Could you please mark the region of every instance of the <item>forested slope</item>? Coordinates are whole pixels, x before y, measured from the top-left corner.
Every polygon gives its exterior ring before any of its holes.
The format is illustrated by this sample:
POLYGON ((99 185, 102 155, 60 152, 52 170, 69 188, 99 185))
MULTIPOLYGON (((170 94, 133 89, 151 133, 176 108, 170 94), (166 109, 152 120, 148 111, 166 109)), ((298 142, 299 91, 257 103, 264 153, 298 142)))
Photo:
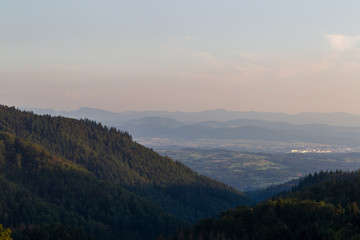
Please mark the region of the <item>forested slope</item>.
POLYGON ((81 230, 100 239, 154 239, 161 233, 167 233, 173 231, 184 223, 147 200, 141 198, 117 185, 98 180, 92 173, 68 161, 51 154, 41 147, 7 133, 0 132, 0 222, 15 229, 48 223, 61 223, 81 230))
POLYGON ((357 202, 360 204, 360 172, 358 171, 349 172, 337 171, 331 171, 329 172, 323 172, 311 174, 304 178, 300 181, 298 186, 292 188, 292 190, 286 195, 288 196, 295 197, 299 199, 312 199, 318 201, 324 201, 328 203, 337 204, 344 206, 350 203, 357 202))
MULTIPOLYGON (((78 120, 61 117, 41 116, 28 112, 20 111, 13 107, 0 106, 0 130, 4 139, 11 136, 17 140, 13 144, 23 141, 27 145, 33 144, 42 149, 32 165, 26 165, 28 160, 32 155, 25 152, 16 152, 20 149, 9 150, 13 155, 5 154, 5 162, 13 160, 14 178, 9 171, 2 177, 2 181, 8 181, 2 186, 8 186, 10 182, 14 187, 14 193, 8 192, 5 188, 7 194, 17 194, 18 191, 27 192, 36 203, 43 201, 49 192, 59 193, 59 198, 65 194, 69 197, 61 207, 65 212, 80 208, 83 214, 73 219, 91 218, 91 224, 95 224, 91 216, 96 213, 88 213, 86 209, 100 209, 116 201, 134 202, 132 198, 137 199, 140 195, 154 204, 148 205, 139 200, 140 209, 143 207, 149 214, 142 215, 130 214, 132 218, 113 219, 125 214, 112 209, 108 209, 111 219, 106 215, 100 214, 96 219, 103 216, 107 221, 112 222, 119 227, 134 232, 138 231, 127 225, 136 218, 136 222, 148 226, 152 220, 161 225, 163 219, 169 218, 168 224, 182 225, 181 222, 170 216, 172 214, 186 221, 191 222, 204 217, 215 216, 219 211, 242 204, 248 203, 248 199, 242 194, 224 184, 204 176, 199 175, 184 165, 169 158, 161 156, 155 152, 133 141, 129 134, 110 128, 89 120, 78 120), (48 164, 44 167, 37 160, 42 159, 44 153, 58 159, 57 164, 62 164, 66 171, 61 168, 48 164), (81 193, 83 188, 79 185, 88 184, 88 195, 81 193), (76 206, 71 203, 74 199, 85 204, 76 206), (28 167, 37 173, 25 171, 28 167), (156 222, 152 217, 161 215, 156 222), (97 196, 98 202, 90 195, 97 196), (171 213, 166 215, 161 209, 171 213), (90 207, 86 204, 96 204, 90 207), (55 192, 54 186, 59 187, 55 192), (133 194, 124 194, 129 191, 133 194), (109 197, 107 192, 112 192, 109 197)), ((6 226, 13 226, 22 222, 3 219, 6 226)), ((58 221, 60 211, 51 215, 57 216, 43 221, 34 222, 58 221)), ((102 219, 98 227, 90 227, 84 223, 83 229, 101 229, 102 219)), ((76 225, 84 220, 77 220, 76 225)), ((135 204, 134 211, 139 207, 135 204)), ((24 215, 32 216, 31 212, 24 215)), ((149 231, 144 229, 139 231, 149 231)))
POLYGON ((279 239, 353 239, 351 240, 360 239, 360 171, 348 172, 334 171, 336 172, 322 172, 310 175, 301 180, 297 187, 294 187, 290 192, 279 197, 259 204, 253 207, 240 207, 220 213, 217 218, 211 218, 200 221, 194 227, 189 230, 181 232, 176 239, 279 239))

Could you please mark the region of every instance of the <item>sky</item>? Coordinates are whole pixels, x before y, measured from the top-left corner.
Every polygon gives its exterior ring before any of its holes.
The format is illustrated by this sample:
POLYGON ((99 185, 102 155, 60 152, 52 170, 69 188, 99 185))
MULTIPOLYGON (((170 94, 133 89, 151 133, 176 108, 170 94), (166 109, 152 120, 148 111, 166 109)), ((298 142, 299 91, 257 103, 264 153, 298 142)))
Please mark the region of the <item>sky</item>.
POLYGON ((84 107, 100 108, 117 112, 136 110, 199 111, 219 108, 237 111, 255 111, 297 113, 302 112, 345 112, 360 114, 360 21, 360 0, 246 0, 46 0, 0 0, 0 104, 30 108, 49 108, 69 111, 84 107))

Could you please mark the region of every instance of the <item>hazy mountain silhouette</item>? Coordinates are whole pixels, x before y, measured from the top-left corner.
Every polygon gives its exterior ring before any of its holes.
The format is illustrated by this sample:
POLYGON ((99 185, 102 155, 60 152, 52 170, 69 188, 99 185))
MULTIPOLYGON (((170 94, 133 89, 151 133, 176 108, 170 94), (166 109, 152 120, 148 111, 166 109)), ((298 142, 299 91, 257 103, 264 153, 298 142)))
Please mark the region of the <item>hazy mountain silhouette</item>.
POLYGON ((60 115, 78 119, 83 118, 92 119, 128 132, 135 138, 168 138, 176 141, 180 139, 185 140, 209 139, 224 140, 248 140, 291 142, 305 142, 319 144, 326 144, 347 147, 360 147, 360 116, 346 113, 302 113, 293 115, 281 113, 249 112, 240 112, 221 110, 222 109, 197 112, 175 112, 157 111, 131 112, 115 113, 103 110, 90 108, 82 108, 73 112, 58 112, 50 110, 43 110, 35 109, 32 111, 44 114, 46 112, 52 115, 60 115))
POLYGON ((75 118, 87 118, 105 123, 120 124, 124 124, 126 121, 148 117, 162 117, 171 118, 184 123, 192 123, 210 121, 224 122, 238 119, 259 120, 281 122, 285 122, 291 124, 301 125, 308 124, 323 124, 335 126, 360 127, 360 116, 348 113, 337 112, 331 113, 306 112, 297 114, 291 114, 272 112, 260 112, 252 111, 248 112, 230 111, 220 109, 195 112, 183 112, 177 111, 173 112, 165 111, 129 111, 118 113, 113 112, 100 109, 90 108, 80 108, 79 110, 73 111, 57 111, 50 109, 25 109, 40 114, 60 115, 75 118))

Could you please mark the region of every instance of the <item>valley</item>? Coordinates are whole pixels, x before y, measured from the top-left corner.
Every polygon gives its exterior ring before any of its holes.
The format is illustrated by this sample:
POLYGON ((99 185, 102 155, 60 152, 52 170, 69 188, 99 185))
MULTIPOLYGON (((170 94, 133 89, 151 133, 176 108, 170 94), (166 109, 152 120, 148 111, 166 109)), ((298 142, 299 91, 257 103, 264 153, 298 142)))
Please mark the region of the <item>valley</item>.
POLYGON ((155 149, 164 156, 168 156, 183 163, 201 174, 217 179, 241 191, 249 191, 258 190, 283 183, 306 176, 310 173, 331 170, 339 170, 350 171, 360 169, 360 153, 261 153, 241 152, 223 149, 195 148, 181 148, 177 149, 155 149))

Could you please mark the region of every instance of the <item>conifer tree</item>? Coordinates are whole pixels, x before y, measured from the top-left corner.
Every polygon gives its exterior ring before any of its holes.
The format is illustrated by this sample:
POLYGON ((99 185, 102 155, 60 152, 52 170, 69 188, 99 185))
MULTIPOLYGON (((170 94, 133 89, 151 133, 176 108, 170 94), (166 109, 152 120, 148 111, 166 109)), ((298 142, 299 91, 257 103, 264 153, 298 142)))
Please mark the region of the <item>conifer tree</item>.
POLYGON ((11 230, 9 228, 5 228, 1 225, 3 224, 0 224, 0 240, 12 240, 11 235, 11 230))

